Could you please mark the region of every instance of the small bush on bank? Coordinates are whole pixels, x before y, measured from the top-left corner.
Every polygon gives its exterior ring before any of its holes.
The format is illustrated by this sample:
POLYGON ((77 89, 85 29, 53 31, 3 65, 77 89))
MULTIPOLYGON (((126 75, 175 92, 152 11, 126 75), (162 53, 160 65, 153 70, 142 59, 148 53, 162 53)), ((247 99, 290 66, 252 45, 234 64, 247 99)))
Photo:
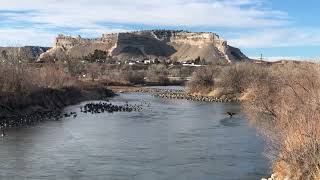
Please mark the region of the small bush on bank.
POLYGON ((66 72, 64 67, 60 65, 56 65, 50 64, 49 65, 45 65, 41 68, 34 70, 38 73, 34 75, 33 79, 36 81, 35 84, 40 87, 44 87, 57 89, 65 87, 69 87, 74 86, 78 83, 76 79, 66 72))
POLYGON ((122 71, 118 74, 120 74, 119 78, 120 80, 129 84, 144 84, 144 71, 137 71, 130 70, 126 71, 122 71))
POLYGON ((262 81, 266 76, 267 68, 260 65, 249 63, 238 63, 228 66, 222 66, 214 65, 203 67, 199 69, 193 73, 191 79, 188 83, 187 87, 188 87, 189 92, 194 93, 199 93, 206 94, 214 90, 218 89, 222 89, 223 93, 226 95, 230 94, 239 95, 243 93, 256 81, 262 81))
POLYGON ((11 64, 3 63, 1 64, 0 65, 0 87, 1 92, 21 92, 32 91, 37 86, 35 81, 32 79, 34 74, 31 70, 31 69, 26 66, 22 64, 11 64))
POLYGON ((263 67, 260 65, 255 64, 251 63, 237 63, 233 65, 225 67, 223 70, 223 72, 220 77, 220 86, 223 87, 226 92, 230 91, 234 94, 240 94, 245 92, 253 83, 257 81, 261 81, 266 77, 267 71, 266 67, 263 67))
POLYGON ((168 84, 169 83, 168 72, 167 67, 165 65, 161 64, 154 64, 150 66, 149 65, 148 71, 147 69, 146 76, 148 81, 154 83, 158 83, 164 85, 168 84))
POLYGON ((193 73, 191 79, 187 84, 187 86, 188 92, 193 93, 208 93, 214 89, 215 83, 215 78, 219 75, 220 71, 220 69, 216 67, 212 66, 208 66, 210 67, 203 67, 194 72, 193 73))
POLYGON ((104 69, 104 72, 102 73, 98 76, 100 81, 107 85, 127 85, 144 84, 145 72, 144 70, 134 70, 129 66, 122 66, 124 67, 120 67, 111 69, 104 69))

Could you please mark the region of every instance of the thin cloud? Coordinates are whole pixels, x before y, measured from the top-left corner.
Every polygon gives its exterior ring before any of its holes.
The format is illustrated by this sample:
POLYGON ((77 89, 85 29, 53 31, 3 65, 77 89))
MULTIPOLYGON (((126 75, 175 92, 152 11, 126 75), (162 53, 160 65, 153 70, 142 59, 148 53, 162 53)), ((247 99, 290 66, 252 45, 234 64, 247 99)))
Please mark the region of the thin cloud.
POLYGON ((236 38, 229 40, 229 43, 235 46, 242 48, 263 48, 282 47, 286 47, 309 46, 320 46, 320 36, 319 34, 320 28, 276 28, 274 29, 267 29, 248 32, 243 33, 239 33, 236 38))
POLYGON ((56 0, 30 0, 27 2, 21 2, 21 0, 13 0, 5 2, 0 1, 0 9, 3 9, 15 11, 19 10, 24 11, 33 11, 33 15, 19 16, 13 18, 20 21, 26 21, 36 23, 43 23, 61 27, 78 27, 85 28, 93 26, 98 22, 125 23, 131 23, 151 25, 156 24, 170 26, 174 25, 197 26, 228 27, 244 28, 262 26, 280 26, 289 22, 285 18, 286 13, 272 10, 267 10, 256 5, 262 2, 255 0, 213 0, 209 1, 197 0, 112 0, 105 1, 99 0, 70 0, 66 1, 56 0))
POLYGON ((3 28, 1 29, 0 30, 0 46, 11 46, 15 47, 17 46, 32 45, 36 46, 39 45, 46 46, 50 47, 54 41, 56 34, 41 30, 32 28, 24 29, 3 28))
MULTIPOLYGON (((294 56, 271 56, 267 57, 264 57, 263 60, 265 61, 274 62, 284 60, 292 61, 290 60, 297 61, 305 61, 309 62, 320 63, 320 57, 317 56, 313 57, 294 56)), ((260 57, 249 57, 252 59, 260 60, 260 57)))
MULTIPOLYGON (((201 27, 212 28, 224 28, 226 33, 231 31, 240 32, 247 29, 254 29, 253 33, 247 34, 239 34, 236 38, 232 38, 231 44, 242 47, 263 47, 274 46, 277 42, 282 46, 291 45, 293 40, 284 38, 288 37, 285 32, 277 35, 278 32, 259 30, 262 29, 282 29, 291 23, 287 13, 274 9, 266 8, 264 0, 89 0, 30 0, 26 1, 16 0, 0 1, 0 30, 7 35, 0 35, 0 45, 4 45, 8 42, 30 45, 51 45, 51 41, 52 37, 61 32, 72 35, 78 34, 89 37, 98 36, 103 32, 131 31, 130 27, 125 24, 134 24, 143 27, 153 26, 162 27, 184 27, 184 29, 201 27), (114 26, 111 24, 116 24, 121 26, 114 26)), ((301 42, 308 42, 304 37, 300 37, 301 42)))

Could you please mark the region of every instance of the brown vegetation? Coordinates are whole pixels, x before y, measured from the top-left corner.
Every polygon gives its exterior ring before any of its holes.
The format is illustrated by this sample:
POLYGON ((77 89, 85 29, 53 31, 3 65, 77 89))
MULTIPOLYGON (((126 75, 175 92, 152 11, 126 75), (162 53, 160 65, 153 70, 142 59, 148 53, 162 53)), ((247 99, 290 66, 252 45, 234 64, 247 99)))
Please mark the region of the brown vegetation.
POLYGON ((139 84, 144 84, 144 71, 125 70, 118 70, 120 71, 110 73, 106 73, 106 74, 100 77, 100 81, 107 85, 116 85, 125 86, 139 84))
POLYGON ((190 76, 194 70, 194 67, 189 67, 175 66, 170 68, 163 64, 157 64, 149 65, 137 64, 133 65, 125 64, 118 64, 96 63, 90 63, 73 60, 66 63, 68 72, 74 77, 80 77, 79 79, 83 81, 87 81, 98 82, 107 85, 120 86, 139 85, 144 84, 157 85, 180 84, 185 81, 186 77, 190 76), (173 76, 173 79, 168 78, 173 76))
POLYGON ((225 93, 232 93, 236 94, 238 98, 243 99, 244 110, 249 119, 259 130, 267 142, 267 153, 272 162, 272 168, 278 179, 306 180, 307 179, 314 180, 320 178, 320 83, 320 64, 306 63, 286 62, 288 63, 278 63, 271 65, 266 65, 245 63, 235 64, 231 66, 221 67, 222 73, 211 80, 213 70, 202 69, 194 73, 188 87, 194 91, 206 90, 205 92, 219 88, 223 88, 225 93), (212 85, 211 89, 208 85, 212 85))
POLYGON ((250 63, 238 63, 231 66, 225 66, 222 73, 219 78, 220 80, 220 87, 221 85, 224 89, 226 93, 227 92, 235 94, 241 94, 245 92, 253 84, 257 81, 259 82, 260 81, 266 77, 267 71, 266 67, 250 63))
POLYGON ((268 153, 273 162, 273 170, 280 178, 287 177, 290 179, 319 179, 320 175, 320 111, 319 107, 320 99, 320 68, 318 64, 309 64, 309 63, 295 64, 291 63, 284 66, 275 66, 270 69, 268 75, 264 80, 258 81, 253 84, 247 94, 248 100, 245 104, 245 108, 251 119, 259 128, 267 140, 269 149, 268 153))
POLYGON ((193 72, 191 80, 187 83, 187 86, 190 93, 199 93, 203 94, 208 93, 214 89, 215 83, 215 77, 216 79, 220 72, 220 70, 218 67, 214 66, 210 66, 208 67, 203 67, 194 72, 193 72))
POLYGON ((77 81, 76 79, 72 77, 64 71, 64 68, 58 65, 46 65, 40 68, 33 67, 26 64, 14 64, 2 63, 0 66, 0 92, 5 93, 3 92, 10 93, 17 93, 21 92, 25 93, 34 91, 43 88, 49 88, 58 89, 58 88, 74 86, 76 85, 77 81))
POLYGON ((162 64, 156 64, 149 66, 148 70, 146 74, 148 81, 155 83, 162 84, 160 85, 165 85, 169 83, 168 74, 168 70, 166 66, 162 64))
POLYGON ((88 99, 94 99, 101 98, 113 95, 114 94, 103 87, 87 82, 80 82, 77 78, 72 76, 68 71, 68 66, 56 64, 28 64, 20 62, 15 63, 0 63, 0 126, 3 126, 3 120, 9 117, 19 119, 20 116, 28 114, 59 110, 67 105, 73 104, 88 99))

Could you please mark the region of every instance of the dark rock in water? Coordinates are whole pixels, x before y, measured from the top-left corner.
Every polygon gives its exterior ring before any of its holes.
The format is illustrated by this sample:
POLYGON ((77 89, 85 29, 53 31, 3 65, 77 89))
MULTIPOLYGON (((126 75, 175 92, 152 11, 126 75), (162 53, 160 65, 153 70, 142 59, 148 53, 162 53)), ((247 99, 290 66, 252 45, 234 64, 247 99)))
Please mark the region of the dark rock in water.
POLYGON ((1 129, 16 127, 22 127, 28 125, 34 125, 40 122, 42 122, 46 120, 58 120, 61 118, 60 113, 59 111, 48 111, 44 112, 35 112, 28 114, 22 114, 10 117, 7 117, 3 119, 0 121, 0 126, 3 128, 1 129))
POLYGON ((136 105, 138 104, 131 105, 127 103, 124 105, 113 105, 112 103, 100 102, 98 103, 87 103, 85 106, 81 107, 80 108, 81 112, 84 113, 89 113, 93 114, 100 113, 109 112, 107 113, 120 112, 124 112, 141 111, 142 109, 142 105, 136 105))
POLYGON ((187 93, 183 90, 166 89, 150 88, 142 88, 144 89, 140 89, 137 91, 135 92, 147 93, 151 93, 154 97, 170 99, 183 99, 193 101, 213 102, 238 102, 240 101, 234 98, 220 98, 209 96, 205 96, 195 95, 187 93))

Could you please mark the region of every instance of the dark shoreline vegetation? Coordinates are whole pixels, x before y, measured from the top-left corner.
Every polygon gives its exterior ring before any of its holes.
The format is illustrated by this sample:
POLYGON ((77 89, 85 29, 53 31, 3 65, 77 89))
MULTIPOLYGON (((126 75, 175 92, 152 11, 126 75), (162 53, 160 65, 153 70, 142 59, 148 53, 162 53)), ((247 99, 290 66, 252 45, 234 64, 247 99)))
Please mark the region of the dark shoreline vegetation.
POLYGON ((33 124, 44 119, 59 119, 60 113, 63 108, 69 105, 73 105, 86 100, 104 99, 115 95, 112 91, 100 85, 90 82, 83 82, 65 72, 61 66, 49 65, 41 65, 41 66, 34 64, 33 65, 20 63, 2 63, 0 69, 0 117, 1 119, 0 124, 1 128, 17 127, 20 126, 33 124))
POLYGON ((22 126, 35 124, 38 122, 45 120, 59 120, 61 117, 61 111, 64 107, 82 102, 82 101, 98 99, 97 100, 103 99, 114 96, 113 92, 109 90, 103 88, 97 87, 85 87, 82 89, 75 87, 65 87, 60 89, 41 89, 24 95, 18 94, 3 95, 0 97, 1 107, 1 112, 0 114, 1 120, 0 124, 2 128, 20 127, 22 126))
POLYGON ((218 102, 241 101, 245 113, 252 124, 256 126, 260 133, 266 139, 268 156, 272 162, 272 168, 273 176, 277 179, 320 179, 320 141, 319 107, 320 99, 320 69, 319 64, 304 62, 297 62, 257 63, 251 62, 226 65, 209 65, 198 67, 169 66, 165 64, 154 64, 146 66, 95 63, 85 64, 70 60, 58 63, 24 63, 17 59, 1 63, 0 70, 0 124, 2 128, 7 125, 14 126, 19 126, 19 120, 29 116, 35 116, 41 118, 48 115, 53 117, 60 113, 60 110, 66 106, 78 103, 87 100, 101 100, 115 95, 113 91, 149 92, 158 97, 218 102), (187 79, 191 79, 186 83, 186 92, 176 92, 166 91, 152 92, 143 85, 169 85, 183 84, 187 79), (133 85, 142 85, 140 88, 133 85))

